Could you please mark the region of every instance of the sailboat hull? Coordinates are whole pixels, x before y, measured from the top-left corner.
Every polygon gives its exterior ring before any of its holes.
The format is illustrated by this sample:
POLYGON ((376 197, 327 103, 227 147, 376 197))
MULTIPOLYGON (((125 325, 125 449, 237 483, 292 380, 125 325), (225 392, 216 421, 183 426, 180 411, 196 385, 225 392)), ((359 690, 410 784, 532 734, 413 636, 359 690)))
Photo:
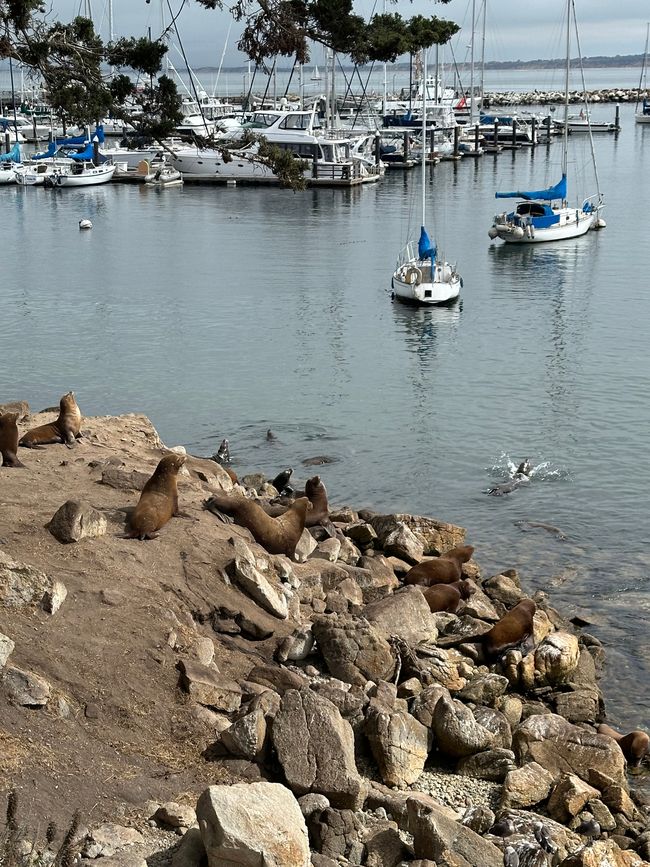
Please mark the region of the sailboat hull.
POLYGON ((392 282, 392 289, 394 297, 402 303, 421 306, 432 306, 448 304, 456 300, 459 296, 462 284, 461 278, 447 262, 437 262, 432 279, 430 263, 414 261, 399 266, 393 275, 392 282))
POLYGON ((598 219, 598 213, 597 209, 587 212, 580 209, 563 208, 553 211, 559 218, 557 222, 549 226, 543 226, 535 225, 535 218, 527 220, 519 218, 514 214, 502 214, 497 216, 489 235, 511 244, 532 244, 571 239, 585 234, 592 228, 596 227, 598 219))

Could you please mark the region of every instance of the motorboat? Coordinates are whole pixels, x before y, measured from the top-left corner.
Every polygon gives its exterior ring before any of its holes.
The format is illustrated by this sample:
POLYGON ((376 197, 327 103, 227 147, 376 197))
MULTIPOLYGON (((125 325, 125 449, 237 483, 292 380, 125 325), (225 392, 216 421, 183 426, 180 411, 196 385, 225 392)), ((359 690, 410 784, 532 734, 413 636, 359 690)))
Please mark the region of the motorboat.
POLYGON ((165 162, 161 165, 157 167, 153 167, 151 171, 146 174, 144 179, 144 183, 149 186, 155 186, 160 188, 174 186, 179 186, 183 184, 183 178, 181 172, 165 162))

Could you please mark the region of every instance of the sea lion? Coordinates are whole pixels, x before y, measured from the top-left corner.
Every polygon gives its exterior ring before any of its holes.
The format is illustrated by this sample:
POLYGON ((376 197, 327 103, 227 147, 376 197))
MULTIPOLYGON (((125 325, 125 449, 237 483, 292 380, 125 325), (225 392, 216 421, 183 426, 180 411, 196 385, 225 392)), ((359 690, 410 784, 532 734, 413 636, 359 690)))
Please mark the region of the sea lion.
POLYGON ((310 527, 329 521, 329 509, 327 493, 326 489, 319 475, 317 475, 305 481, 305 495, 310 501, 312 505, 312 509, 307 516, 306 525, 310 527))
POLYGON ((291 476, 293 472, 293 468, 289 467, 280 473, 273 479, 271 483, 281 495, 283 491, 284 491, 288 484, 291 476))
POLYGON ((525 474, 521 473, 516 473, 510 481, 489 488, 486 492, 488 495, 495 496, 501 496, 506 495, 514 491, 523 483, 529 483, 530 481, 529 477, 525 474))
POLYGON ((18 432, 17 421, 19 413, 17 412, 0 414, 0 454, 2 459, 1 465, 7 467, 20 468, 25 466, 17 457, 18 441, 18 432))
POLYGON ((338 458, 333 457, 325 455, 319 455, 314 457, 302 460, 302 464, 307 467, 310 466, 321 465, 333 463, 338 461, 338 458))
POLYGON ((530 458, 526 458, 525 460, 520 463, 514 475, 514 476, 521 475, 529 476, 533 468, 530 458))
POLYGON ((37 448, 43 445, 57 443, 62 443, 71 448, 74 444, 75 438, 80 438, 81 414, 75 398, 74 392, 70 391, 61 398, 59 406, 59 415, 56 421, 32 429, 23 435, 19 441, 19 445, 30 448, 37 448))
POLYGON ((145 540, 156 538, 158 530, 168 522, 170 518, 179 514, 178 507, 177 474, 186 461, 186 456, 172 453, 164 456, 159 462, 152 476, 146 483, 142 491, 139 501, 129 519, 127 537, 145 540))
POLYGON ((277 439, 276 435, 274 434, 270 428, 268 428, 266 434, 266 440, 269 441, 273 441, 277 439))
POLYGON ((284 554, 292 558, 296 547, 304 529, 307 513, 313 507, 306 497, 297 498, 283 514, 277 517, 270 517, 259 504, 244 497, 224 494, 215 494, 204 502, 204 508, 211 511, 223 520, 228 520, 227 516, 234 518, 235 522, 251 531, 256 541, 272 554, 284 554))
POLYGON ((490 630, 482 635, 480 639, 488 656, 493 657, 498 656, 503 650, 519 644, 531 635, 533 630, 533 618, 536 611, 536 603, 530 599, 524 599, 518 603, 503 616, 490 630))
POLYGON ((439 584, 423 588, 421 588, 426 600, 432 613, 441 612, 448 612, 455 613, 461 601, 468 599, 474 589, 469 581, 465 580, 456 582, 452 584, 439 584))
POLYGON ((220 464, 230 463, 231 461, 230 453, 229 448, 229 442, 227 438, 224 438, 221 443, 216 453, 212 457, 213 460, 220 464))
POLYGON ((422 561, 411 568, 404 578, 404 584, 417 584, 427 586, 431 586, 435 584, 450 584, 460 580, 462 572, 462 565, 471 559, 474 551, 474 546, 459 546, 450 550, 439 557, 422 561))
POLYGON ((638 767, 641 763, 644 757, 648 754, 650 746, 650 738, 646 733, 640 730, 636 730, 624 735, 621 734, 606 724, 600 724, 598 727, 598 733, 606 735, 616 740, 630 766, 633 767, 638 767))

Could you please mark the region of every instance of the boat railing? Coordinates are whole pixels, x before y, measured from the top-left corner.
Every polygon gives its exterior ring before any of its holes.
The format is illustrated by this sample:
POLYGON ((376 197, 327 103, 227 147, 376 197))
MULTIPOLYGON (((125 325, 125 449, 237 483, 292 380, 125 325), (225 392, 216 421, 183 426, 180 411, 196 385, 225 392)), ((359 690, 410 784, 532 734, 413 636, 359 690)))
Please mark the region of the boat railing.
POLYGON ((415 242, 412 241, 407 243, 405 247, 400 252, 398 257, 397 266, 398 268, 403 265, 413 261, 418 258, 417 248, 415 242))
POLYGON ((346 181, 361 179, 363 172, 363 168, 358 160, 354 160, 344 163, 324 162, 314 159, 312 163, 311 172, 312 179, 317 180, 323 180, 346 181))

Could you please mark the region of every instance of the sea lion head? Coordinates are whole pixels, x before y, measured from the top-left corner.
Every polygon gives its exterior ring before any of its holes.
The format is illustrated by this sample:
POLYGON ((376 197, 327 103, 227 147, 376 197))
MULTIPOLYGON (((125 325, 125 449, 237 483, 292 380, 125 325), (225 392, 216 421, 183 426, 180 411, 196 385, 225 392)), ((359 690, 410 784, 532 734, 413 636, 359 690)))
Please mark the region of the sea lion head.
POLYGON ((159 475, 176 475, 184 465, 187 459, 187 455, 182 454, 171 453, 166 455, 160 460, 156 469, 155 473, 159 475))
POLYGON ((311 501, 306 497, 301 497, 296 499, 290 508, 295 511, 302 515, 306 515, 308 511, 312 510, 313 507, 311 501))
POLYGON ((320 476, 316 475, 306 481, 305 486, 305 492, 308 496, 318 489, 322 485, 321 481, 320 476))
POLYGON ((445 553, 443 557, 456 560, 460 565, 467 562, 472 558, 475 548, 469 544, 465 546, 458 546, 445 553))
POLYGON ((461 597, 464 600, 468 600, 473 593, 474 593, 476 588, 474 586, 470 581, 466 580, 460 581, 458 586, 461 597))
POLYGON ((532 463, 529 457, 520 463, 515 473, 515 476, 519 475, 528 476, 532 469, 532 463))
POLYGON ((0 428, 7 428, 12 426, 16 424, 20 413, 14 412, 12 413, 8 413, 0 414, 0 428))
POLYGON ((77 407, 75 395, 74 391, 70 391, 62 396, 60 400, 60 410, 62 411, 66 409, 73 408, 77 407))

